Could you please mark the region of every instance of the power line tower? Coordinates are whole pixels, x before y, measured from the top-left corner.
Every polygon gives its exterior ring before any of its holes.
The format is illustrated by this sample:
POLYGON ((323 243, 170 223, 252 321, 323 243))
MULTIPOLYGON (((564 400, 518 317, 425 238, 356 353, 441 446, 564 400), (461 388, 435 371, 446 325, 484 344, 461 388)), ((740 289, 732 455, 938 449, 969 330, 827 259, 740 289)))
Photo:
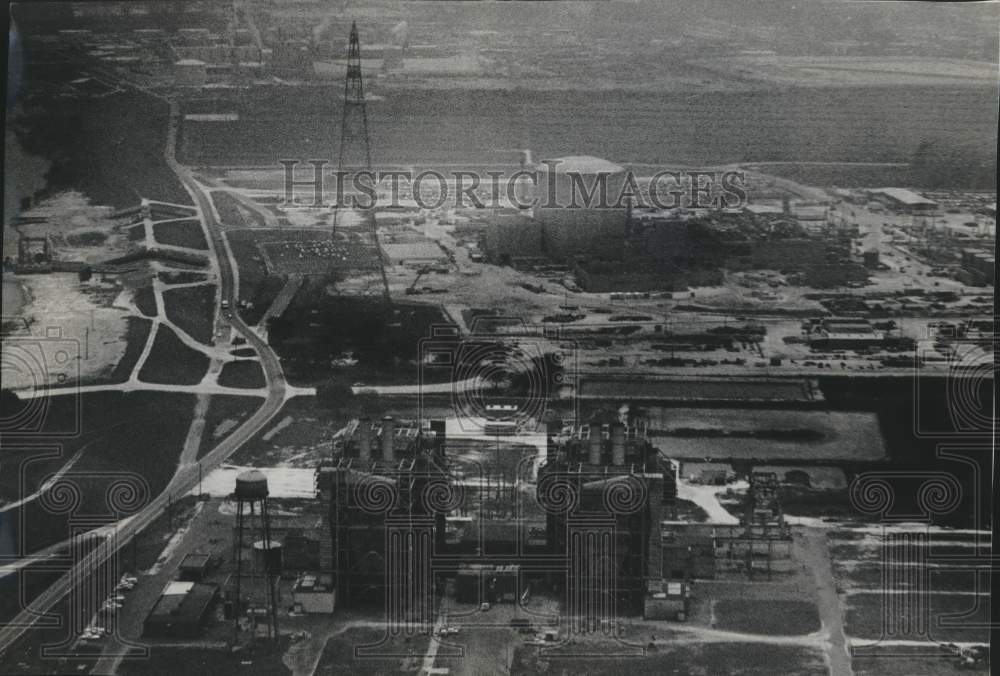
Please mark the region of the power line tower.
MULTIPOLYGON (((371 156, 367 114, 363 83, 359 40, 356 22, 352 22, 349 40, 338 162, 338 181, 344 180, 349 167, 355 175, 365 171, 371 176, 371 156)), ((379 296, 387 306, 390 301, 385 265, 378 239, 373 205, 354 214, 360 217, 360 222, 354 222, 352 228, 345 228, 345 221, 349 207, 341 203, 342 196, 346 202, 345 190, 338 188, 338 199, 334 208, 332 237, 334 244, 347 247, 346 257, 353 263, 347 267, 352 271, 372 278, 358 290, 360 296, 379 296)))

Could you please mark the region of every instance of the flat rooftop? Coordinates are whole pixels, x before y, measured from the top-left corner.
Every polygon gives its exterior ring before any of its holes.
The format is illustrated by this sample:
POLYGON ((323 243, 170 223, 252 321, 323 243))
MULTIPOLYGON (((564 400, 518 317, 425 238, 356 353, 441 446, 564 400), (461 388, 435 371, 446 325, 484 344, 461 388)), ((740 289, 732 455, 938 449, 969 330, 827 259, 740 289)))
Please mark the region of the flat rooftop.
POLYGON ((912 206, 936 206, 937 203, 922 196, 922 195, 906 189, 889 187, 891 188, 880 188, 869 191, 873 194, 878 195, 883 195, 900 203, 912 206))

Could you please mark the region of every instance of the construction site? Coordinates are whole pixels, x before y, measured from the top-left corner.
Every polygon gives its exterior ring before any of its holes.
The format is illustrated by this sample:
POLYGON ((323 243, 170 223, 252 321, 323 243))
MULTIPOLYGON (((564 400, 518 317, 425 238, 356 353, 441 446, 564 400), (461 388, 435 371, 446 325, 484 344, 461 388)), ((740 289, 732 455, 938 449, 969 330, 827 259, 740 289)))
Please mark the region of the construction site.
MULTIPOLYGON (((644 89, 603 90, 591 69, 618 57, 607 41, 573 29, 469 28, 463 9, 436 19, 390 3, 335 12, 315 2, 239 0, 172 13, 149 1, 143 14, 107 3, 22 19, 34 29, 30 66, 51 78, 27 102, 74 100, 95 130, 111 114, 129 159, 83 143, 69 162, 26 140, 21 152, 49 157, 58 169, 5 216, 4 245, 4 478, 0 483, 0 531, 17 551, 0 562, 0 671, 7 673, 169 674, 178 672, 438 674, 925 674, 990 673, 990 476, 981 451, 993 425, 995 191, 971 174, 936 184, 921 182, 918 162, 786 162, 781 154, 659 149, 672 108, 653 100, 701 80, 672 70, 644 89), (553 113, 579 97, 591 124, 622 115, 621 99, 643 112, 627 130, 593 134, 553 113), (395 170, 411 176, 404 188, 358 185, 357 178, 395 170), (510 183, 469 188, 460 175, 492 170, 510 183), (593 87, 551 88, 559 68, 593 87), (61 618, 60 626, 31 626, 45 612, 61 618), (82 518, 104 495, 111 510, 82 518), (580 189, 604 201, 577 204, 580 189), (117 482, 136 483, 124 500, 117 482), (133 121, 128 108, 154 111, 133 121)), ((776 55, 727 81, 738 89, 792 75, 776 55)), ((955 59, 966 81, 954 101, 982 87, 979 61, 955 59)), ((648 48, 679 57, 687 49, 650 37, 648 48)), ((707 77, 712 58, 691 56, 685 66, 707 77)))

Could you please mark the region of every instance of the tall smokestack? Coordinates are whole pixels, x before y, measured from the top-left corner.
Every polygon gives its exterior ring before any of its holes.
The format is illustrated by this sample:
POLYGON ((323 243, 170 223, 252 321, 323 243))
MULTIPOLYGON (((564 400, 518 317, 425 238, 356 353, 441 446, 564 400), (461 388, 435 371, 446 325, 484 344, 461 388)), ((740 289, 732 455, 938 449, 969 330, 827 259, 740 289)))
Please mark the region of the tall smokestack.
POLYGON ((366 417, 361 417, 358 422, 358 438, 359 458, 364 461, 369 461, 371 458, 371 436, 372 426, 370 418, 366 417))
POLYGON ((383 419, 381 443, 382 451, 382 458, 384 462, 394 462, 394 441, 395 431, 394 420, 392 416, 385 416, 383 419))
POLYGON ((625 428, 623 424, 619 422, 613 422, 610 429, 612 446, 612 464, 616 466, 623 466, 625 463, 625 451, 626 447, 625 440, 625 428))
POLYGON ((602 425, 599 423, 590 423, 589 454, 589 463, 595 465, 601 465, 602 439, 602 425))

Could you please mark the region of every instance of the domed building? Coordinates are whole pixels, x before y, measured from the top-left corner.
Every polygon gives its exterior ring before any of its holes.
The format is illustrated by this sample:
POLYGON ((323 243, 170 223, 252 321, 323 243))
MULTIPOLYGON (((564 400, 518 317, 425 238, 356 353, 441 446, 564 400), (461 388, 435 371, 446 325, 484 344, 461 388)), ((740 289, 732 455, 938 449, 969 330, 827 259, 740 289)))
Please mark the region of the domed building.
POLYGON ((569 259, 583 257, 618 259, 622 257, 626 232, 627 206, 616 204, 625 184, 626 172, 621 166, 600 158, 589 156, 568 156, 546 160, 537 166, 538 182, 535 194, 537 198, 534 215, 542 228, 543 246, 547 255, 557 259, 569 259))

